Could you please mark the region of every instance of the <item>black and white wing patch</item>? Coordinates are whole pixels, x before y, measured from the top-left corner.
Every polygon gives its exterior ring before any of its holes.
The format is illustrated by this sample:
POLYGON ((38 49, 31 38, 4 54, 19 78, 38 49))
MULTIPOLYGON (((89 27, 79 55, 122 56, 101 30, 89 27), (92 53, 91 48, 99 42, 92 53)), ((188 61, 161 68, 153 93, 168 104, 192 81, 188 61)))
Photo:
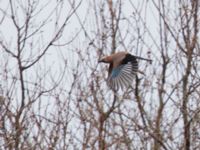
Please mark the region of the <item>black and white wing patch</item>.
POLYGON ((119 66, 115 68, 113 68, 108 78, 108 85, 114 90, 119 90, 119 88, 124 89, 122 88, 127 87, 132 84, 134 78, 136 74, 138 69, 138 64, 136 60, 136 62, 132 61, 128 61, 130 62, 126 62, 126 64, 122 64, 119 66))

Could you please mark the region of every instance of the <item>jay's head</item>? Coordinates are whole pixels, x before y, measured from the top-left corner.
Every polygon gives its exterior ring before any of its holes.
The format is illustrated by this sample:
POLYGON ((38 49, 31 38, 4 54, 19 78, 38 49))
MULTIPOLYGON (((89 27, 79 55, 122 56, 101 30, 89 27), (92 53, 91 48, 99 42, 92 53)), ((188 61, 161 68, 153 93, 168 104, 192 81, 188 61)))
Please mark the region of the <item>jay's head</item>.
POLYGON ((101 63, 111 63, 112 62, 112 58, 109 56, 105 56, 107 57, 104 57, 97 62, 101 63))

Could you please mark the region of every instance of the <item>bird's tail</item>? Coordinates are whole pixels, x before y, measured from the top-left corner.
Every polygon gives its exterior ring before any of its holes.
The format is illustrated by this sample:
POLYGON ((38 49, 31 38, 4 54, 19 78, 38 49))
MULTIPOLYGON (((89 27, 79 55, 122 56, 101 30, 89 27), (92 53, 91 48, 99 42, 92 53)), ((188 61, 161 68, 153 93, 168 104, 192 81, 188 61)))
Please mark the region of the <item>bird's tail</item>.
POLYGON ((145 60, 150 62, 151 65, 152 61, 153 60, 145 58, 138 56, 134 56, 138 59, 145 60))

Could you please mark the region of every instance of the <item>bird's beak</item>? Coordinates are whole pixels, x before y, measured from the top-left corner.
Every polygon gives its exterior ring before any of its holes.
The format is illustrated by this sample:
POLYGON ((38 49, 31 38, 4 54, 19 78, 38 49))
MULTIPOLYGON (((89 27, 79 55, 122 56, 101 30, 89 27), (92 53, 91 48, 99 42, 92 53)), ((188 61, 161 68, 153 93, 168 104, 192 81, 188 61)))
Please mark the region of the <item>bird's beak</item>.
POLYGON ((102 59, 98 60, 98 63, 105 62, 103 61, 105 60, 102 59))

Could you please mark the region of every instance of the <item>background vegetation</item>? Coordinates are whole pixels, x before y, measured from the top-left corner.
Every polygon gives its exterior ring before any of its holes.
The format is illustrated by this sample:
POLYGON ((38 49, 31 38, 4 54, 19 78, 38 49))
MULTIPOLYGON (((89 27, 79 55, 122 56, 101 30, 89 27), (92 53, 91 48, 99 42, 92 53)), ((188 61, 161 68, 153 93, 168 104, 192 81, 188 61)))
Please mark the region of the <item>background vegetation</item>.
POLYGON ((141 0, 135 1, 125 0, 56 0, 43 1, 35 0, 0 0, 0 145, 1 149, 15 150, 54 149, 97 149, 102 150, 107 149, 112 150, 120 149, 135 150, 144 149, 162 150, 199 149, 200 145, 200 47, 199 37, 200 19, 199 0, 141 0), (128 51, 134 55, 152 59, 152 64, 145 61, 139 61, 139 68, 144 74, 139 74, 130 89, 113 93, 106 84, 107 70, 108 66, 97 63, 98 59, 105 55, 124 50, 128 51))

